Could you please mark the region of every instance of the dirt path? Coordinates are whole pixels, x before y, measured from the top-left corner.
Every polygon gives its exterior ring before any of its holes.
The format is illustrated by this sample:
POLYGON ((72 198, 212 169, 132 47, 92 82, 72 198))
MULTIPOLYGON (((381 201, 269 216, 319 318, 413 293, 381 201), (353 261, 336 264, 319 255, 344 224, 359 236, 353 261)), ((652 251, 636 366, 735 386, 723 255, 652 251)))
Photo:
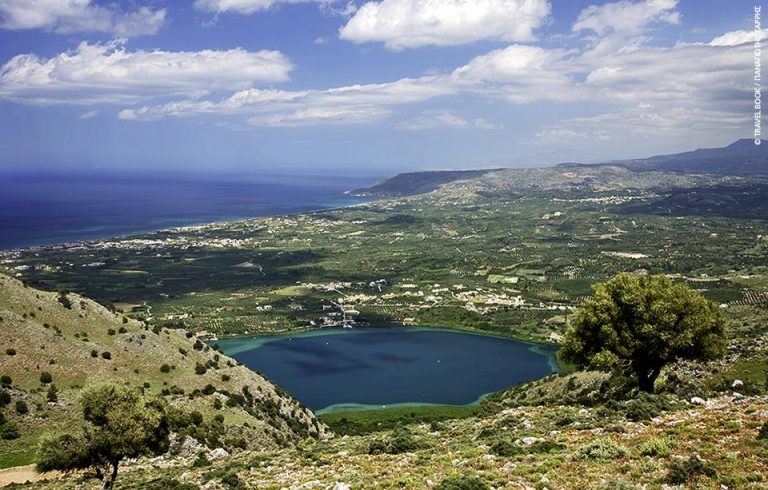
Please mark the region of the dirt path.
POLYGON ((34 465, 27 465, 25 466, 19 466, 0 470, 0 487, 6 486, 12 483, 17 483, 34 482, 47 479, 53 479, 58 478, 61 474, 55 471, 44 473, 37 473, 34 468, 34 465))

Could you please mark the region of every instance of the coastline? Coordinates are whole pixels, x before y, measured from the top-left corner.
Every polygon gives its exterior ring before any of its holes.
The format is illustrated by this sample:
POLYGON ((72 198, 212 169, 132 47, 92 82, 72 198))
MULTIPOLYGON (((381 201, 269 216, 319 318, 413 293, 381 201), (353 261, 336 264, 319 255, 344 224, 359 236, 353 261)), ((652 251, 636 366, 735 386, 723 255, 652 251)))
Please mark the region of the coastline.
POLYGON ((220 220, 195 222, 176 226, 156 228, 115 234, 99 238, 90 238, 45 244, 30 245, 7 248, 0 247, 0 255, 17 252, 32 252, 41 250, 56 249, 85 245, 95 244, 100 242, 129 239, 192 227, 202 227, 212 225, 232 224, 264 219, 277 218, 289 218, 304 215, 347 209, 377 201, 376 198, 346 205, 336 205, 329 207, 312 208, 307 210, 288 213, 268 214, 237 218, 228 217, 220 220))

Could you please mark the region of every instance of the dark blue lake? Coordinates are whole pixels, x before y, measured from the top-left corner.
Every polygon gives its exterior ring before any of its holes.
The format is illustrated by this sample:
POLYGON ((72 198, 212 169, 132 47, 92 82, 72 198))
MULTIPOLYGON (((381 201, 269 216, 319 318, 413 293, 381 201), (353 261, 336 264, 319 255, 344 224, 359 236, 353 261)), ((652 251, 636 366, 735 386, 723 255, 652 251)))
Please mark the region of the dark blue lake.
POLYGON ((224 352, 242 362, 253 370, 262 372, 271 380, 290 392, 310 408, 320 411, 372 408, 397 404, 429 404, 462 405, 476 402, 482 395, 550 374, 556 370, 553 348, 496 337, 441 329, 440 328, 362 328, 327 330, 290 336, 226 339, 218 342, 224 352))
POLYGON ((287 214, 355 204, 364 200, 344 195, 344 191, 373 183, 377 178, 328 175, 142 175, 90 175, 0 176, 0 249, 112 237, 126 234, 152 231, 172 227, 272 215, 287 214))

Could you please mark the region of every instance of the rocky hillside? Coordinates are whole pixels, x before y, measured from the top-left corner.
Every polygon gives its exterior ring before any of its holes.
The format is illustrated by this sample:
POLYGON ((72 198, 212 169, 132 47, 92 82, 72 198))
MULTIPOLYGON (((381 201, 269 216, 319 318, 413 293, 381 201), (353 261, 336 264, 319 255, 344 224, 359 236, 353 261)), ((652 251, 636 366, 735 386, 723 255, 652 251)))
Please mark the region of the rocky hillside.
MULTIPOLYGON (((768 461, 768 404, 765 397, 721 393, 708 399, 683 400, 673 397, 656 397, 596 407, 577 404, 546 403, 529 406, 507 406, 492 404, 477 417, 429 423, 414 423, 396 430, 321 440, 306 440, 293 449, 240 452, 200 464, 194 457, 168 457, 132 462, 121 475, 120 489, 323 489, 346 490, 395 488, 453 490, 528 489, 632 489, 651 488, 752 489, 765 488, 767 481, 764 471, 768 461)), ((40 483, 33 488, 57 489, 95 488, 97 481, 70 477, 40 483)), ((539 382, 533 389, 546 388, 539 382)))
POLYGON ((148 325, 112 312, 99 304, 73 293, 63 294, 28 288, 15 279, 0 274, 0 370, 3 411, 7 422, 0 427, 0 468, 31 462, 37 438, 45 431, 69 430, 80 425, 78 399, 80 388, 96 382, 110 380, 141 387, 146 393, 161 394, 174 406, 185 412, 198 412, 202 417, 197 437, 210 447, 277 447, 286 442, 323 434, 324 429, 312 412, 264 378, 198 340, 183 330, 152 329, 148 325), (13 438, 14 426, 19 438, 13 438))

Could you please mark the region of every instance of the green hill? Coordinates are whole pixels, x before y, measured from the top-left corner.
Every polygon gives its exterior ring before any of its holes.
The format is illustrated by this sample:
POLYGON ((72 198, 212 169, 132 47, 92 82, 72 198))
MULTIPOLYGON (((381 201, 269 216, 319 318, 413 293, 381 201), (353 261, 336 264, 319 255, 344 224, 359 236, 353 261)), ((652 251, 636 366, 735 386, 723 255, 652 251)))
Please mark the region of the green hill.
POLYGON ((148 325, 112 312, 100 304, 73 293, 61 294, 28 288, 15 279, 0 274, 0 376, 10 377, 10 386, 4 386, 7 426, 16 425, 19 438, 0 440, 0 468, 31 462, 37 439, 45 431, 62 431, 80 426, 79 392, 82 387, 101 381, 109 380, 140 387, 147 393, 161 394, 174 406, 186 412, 198 411, 203 415, 202 434, 210 446, 277 447, 289 441, 322 434, 324 429, 311 412, 275 385, 181 330, 151 329, 148 325), (54 401, 48 401, 52 385, 57 391, 54 401), (223 416, 223 424, 213 418, 217 415, 223 416))

